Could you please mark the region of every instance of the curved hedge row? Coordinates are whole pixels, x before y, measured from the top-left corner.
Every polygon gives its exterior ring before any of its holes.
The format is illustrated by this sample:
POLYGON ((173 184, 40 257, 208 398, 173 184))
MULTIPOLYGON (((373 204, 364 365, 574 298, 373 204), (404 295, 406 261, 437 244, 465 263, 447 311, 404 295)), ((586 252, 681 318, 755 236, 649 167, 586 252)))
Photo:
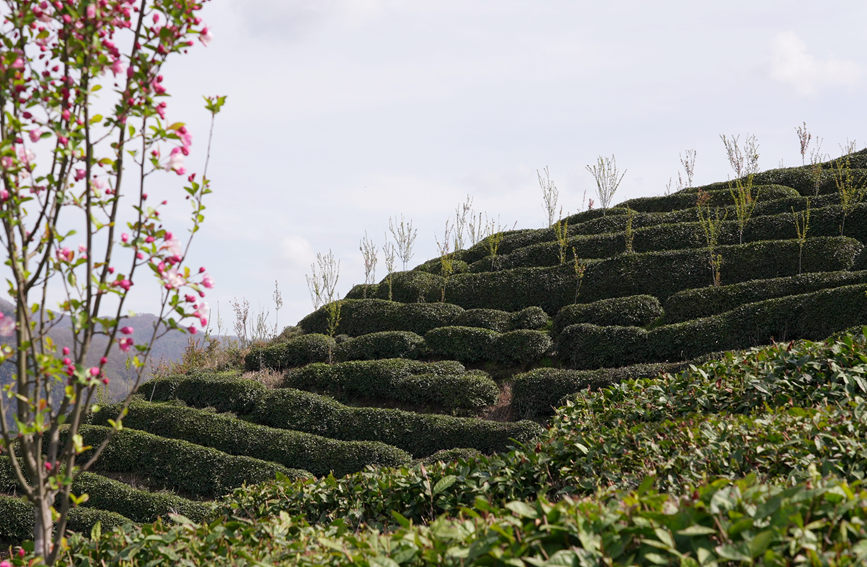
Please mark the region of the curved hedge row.
MULTIPOLYGON (((601 261, 588 262, 578 295, 581 301, 592 301, 611 297, 647 294, 663 299, 681 290, 709 285, 712 281, 706 249, 683 250, 629 254, 601 261)), ((519 268, 497 272, 461 274, 451 277, 449 285, 450 301, 465 308, 487 307, 516 311, 535 304, 549 313, 555 313, 564 306, 575 302, 577 278, 571 265, 545 268, 519 268)), ((799 247, 796 240, 759 242, 720 247, 716 250, 723 256, 722 282, 729 283, 797 274, 798 269, 799 247)), ((845 270, 851 268, 864 245, 849 237, 809 237, 803 250, 802 265, 805 272, 845 270)), ((420 272, 403 272, 394 275, 395 298, 401 301, 416 301, 438 297, 440 278, 420 272)))
POLYGON ((598 300, 592 303, 567 305, 560 310, 554 319, 554 332, 559 333, 567 326, 579 323, 589 323, 597 325, 647 326, 664 314, 662 306, 655 297, 648 295, 636 295, 598 300))
MULTIPOLYGON (((159 516, 166 517, 171 513, 181 514, 194 521, 202 521, 211 511, 213 507, 209 504, 190 500, 171 494, 163 492, 154 493, 134 488, 124 483, 88 472, 82 472, 73 484, 72 493, 77 495, 88 494, 88 499, 83 505, 87 507, 116 513, 135 522, 154 522, 159 516)), ((11 494, 17 491, 16 480, 8 457, 0 457, 0 494, 4 493, 11 494)))
POLYGON ((524 442, 541 433, 543 429, 533 422, 497 422, 479 419, 415 413, 400 410, 365 407, 348 407, 328 398, 294 389, 282 389, 269 392, 262 400, 250 419, 269 426, 310 432, 338 439, 364 439, 380 441, 408 451, 416 458, 427 456, 444 449, 469 448, 488 453, 505 450, 514 439, 524 442))
MULTIPOLYGON (((634 198, 623 202, 618 206, 645 213, 666 212, 683 209, 696 208, 696 197, 694 193, 677 192, 670 195, 634 198)), ((783 198, 800 196, 799 192, 792 187, 778 184, 763 184, 753 183, 753 196, 760 200, 774 200, 783 198)), ((728 188, 707 190, 709 198, 708 206, 731 206, 733 198, 728 188)))
POLYGON ((245 356, 245 369, 249 371, 256 371, 262 368, 268 368, 279 370, 300 366, 315 362, 328 362, 333 354, 336 347, 336 342, 333 338, 323 334, 312 333, 298 336, 285 341, 262 346, 253 346, 245 356))
MULTIPOLYGON (((125 426, 173 439, 180 439, 219 450, 229 454, 256 458, 280 464, 291 469, 305 470, 317 476, 332 474, 340 476, 363 469, 367 465, 393 466, 408 462, 411 458, 404 451, 378 442, 362 441, 341 441, 303 432, 272 428, 247 422, 225 414, 218 414, 194 408, 141 401, 133 401, 124 420, 125 426)), ((99 417, 116 413, 109 408, 96 414, 94 422, 101 425, 104 420, 99 417)))
POLYGON ((425 341, 432 355, 464 362, 492 361, 510 365, 527 365, 539 360, 552 349, 553 343, 547 332, 531 330, 520 330, 501 333, 487 329, 473 327, 451 326, 431 330, 425 336, 425 341))
MULTIPOLYGON (((277 472, 296 478, 306 478, 308 473, 298 470, 291 470, 278 464, 248 457, 232 455, 214 449, 175 439, 168 439, 142 431, 125 429, 116 433, 93 467, 95 472, 109 472, 132 473, 141 475, 148 486, 171 489, 196 498, 214 498, 244 484, 251 484, 273 479, 277 472)), ((80 430, 85 446, 95 446, 104 440, 110 431, 108 427, 85 425, 80 430)))
MULTIPOLYGON (((11 544, 33 539, 34 519, 34 510, 31 504, 24 499, 0 494, 0 544, 11 544)), ((89 534, 98 521, 104 531, 108 531, 133 521, 115 512, 82 507, 70 508, 67 526, 69 530, 82 533, 89 534)))
POLYGON ((381 331, 355 337, 339 344, 335 350, 334 357, 336 361, 371 360, 389 358, 401 358, 414 359, 419 357, 425 350, 425 342, 423 337, 411 331, 381 331))
POLYGON ((238 372, 212 373, 204 372, 184 375, 175 375, 153 379, 141 385, 138 392, 141 397, 149 401, 164 401, 179 399, 192 406, 201 408, 213 407, 219 412, 231 412, 242 414, 252 411, 259 399, 268 389, 262 384, 253 380, 241 379, 238 372))
POLYGON ((650 331, 637 327, 603 327, 587 324, 573 325, 564 329, 557 339, 558 357, 571 368, 584 369, 670 360, 684 360, 714 351, 744 348, 777 340, 788 340, 798 338, 816 339, 826 337, 836 331, 867 323, 867 285, 862 284, 835 288, 804 294, 773 299, 747 304, 722 314, 656 328, 650 331))
POLYGON ((709 316, 731 310, 745 304, 780 297, 799 294, 848 285, 867 283, 867 270, 851 272, 847 271, 808 273, 787 277, 755 280, 724 286, 715 287, 711 286, 680 291, 669 297, 665 303, 665 315, 664 319, 666 323, 676 323, 709 316))
POLYGON ((426 363, 402 359, 381 359, 383 360, 343 362, 331 365, 316 363, 286 373, 282 386, 299 389, 326 392, 341 400, 365 399, 370 400, 385 400, 408 404, 431 405, 448 410, 461 409, 475 409, 493 404, 499 395, 499 389, 494 381, 483 372, 467 372, 460 363, 453 361, 426 363))

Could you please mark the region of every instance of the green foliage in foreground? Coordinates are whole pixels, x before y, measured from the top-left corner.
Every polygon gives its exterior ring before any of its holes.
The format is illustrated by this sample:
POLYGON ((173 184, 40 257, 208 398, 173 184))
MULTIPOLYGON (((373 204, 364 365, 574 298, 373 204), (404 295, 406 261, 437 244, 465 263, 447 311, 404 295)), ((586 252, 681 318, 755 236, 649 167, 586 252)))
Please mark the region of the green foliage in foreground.
POLYGON ((516 501, 493 507, 482 497, 473 502, 475 509, 463 508, 455 518, 441 517, 428 526, 417 526, 395 512, 395 528, 385 533, 370 528, 359 530, 338 521, 326 527, 311 526, 302 518, 282 513, 263 520, 232 519, 197 525, 181 519, 179 524, 120 528, 100 538, 71 537, 66 561, 80 565, 116 564, 128 560, 136 564, 213 565, 258 565, 265 564, 394 566, 399 565, 679 565, 683 566, 755 564, 863 565, 867 558, 867 494, 858 483, 816 480, 794 486, 764 485, 751 478, 739 481, 715 480, 679 497, 653 491, 646 484, 629 493, 604 493, 578 500, 567 498, 553 505, 543 498, 531 503, 516 501))

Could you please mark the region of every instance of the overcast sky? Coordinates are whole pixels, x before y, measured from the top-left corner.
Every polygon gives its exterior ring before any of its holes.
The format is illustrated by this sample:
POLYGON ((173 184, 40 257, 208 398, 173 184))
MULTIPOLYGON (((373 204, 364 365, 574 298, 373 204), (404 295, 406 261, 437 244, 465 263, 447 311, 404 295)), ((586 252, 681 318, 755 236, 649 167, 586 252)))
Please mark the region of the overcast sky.
MULTIPOLYGON (((312 309, 305 279, 317 251, 332 250, 341 262, 339 293, 364 280, 359 241, 364 231, 382 245, 390 217, 405 214, 419 229, 413 265, 436 255, 435 237, 466 195, 472 196, 476 209, 522 228, 547 225, 535 171, 548 165, 567 214, 580 210, 584 191, 593 196, 593 180, 584 168, 601 154, 613 154, 627 174, 614 200, 664 194, 669 177, 677 178, 680 151, 696 149, 696 184, 724 180, 730 175, 719 134, 757 135, 762 168, 801 164, 795 127, 804 121, 833 158, 848 139, 866 143, 867 47, 864 40, 867 6, 863 0, 815 2, 763 0, 712 2, 681 1, 449 0, 213 0, 202 13, 214 35, 213 43, 171 63, 164 74, 171 94, 170 118, 187 120, 196 136, 191 166, 201 159, 208 126, 200 95, 226 94, 229 100, 216 125, 210 173, 213 188, 204 225, 190 252, 194 264, 206 264, 217 285, 209 297, 230 327, 229 300, 246 297, 255 310, 272 309, 271 296, 276 279, 285 298, 279 325, 294 323, 312 309)), ((385 275, 381 258, 376 281, 385 275)))

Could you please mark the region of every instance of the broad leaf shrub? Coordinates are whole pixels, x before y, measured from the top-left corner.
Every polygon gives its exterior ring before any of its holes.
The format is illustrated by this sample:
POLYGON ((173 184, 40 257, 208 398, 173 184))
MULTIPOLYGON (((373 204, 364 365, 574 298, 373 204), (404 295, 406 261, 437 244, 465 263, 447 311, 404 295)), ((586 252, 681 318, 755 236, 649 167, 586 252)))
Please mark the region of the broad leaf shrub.
POLYGON ((339 361, 362 360, 371 360, 391 358, 400 358, 415 359, 420 357, 425 351, 425 343, 424 338, 417 334, 409 331, 382 331, 351 338, 342 343, 335 349, 334 358, 339 361))
POLYGON ((335 339, 323 334, 314 333, 302 335, 283 341, 267 345, 254 345, 245 356, 245 369, 249 371, 255 371, 265 368, 280 370, 301 366, 314 362, 327 362, 334 351, 336 344, 335 339))
MULTIPOLYGON (((167 517, 171 513, 180 513, 195 521, 199 521, 210 513, 212 506, 206 503, 192 501, 166 492, 155 493, 134 488, 121 482, 91 473, 85 472, 74 481, 72 491, 74 495, 88 494, 83 506, 117 513, 136 522, 153 522, 160 516, 167 517)), ((16 481, 7 458, 0 458, 0 493, 12 494, 17 490, 16 481)))
MULTIPOLYGON (((132 429, 125 429, 115 434, 95 465, 95 472, 118 473, 135 473, 149 489, 169 489, 194 498, 214 498, 224 494, 239 486, 273 479, 278 472, 292 478, 307 478, 309 474, 300 470, 291 470, 279 464, 244 456, 230 455, 218 450, 175 439, 168 439, 152 434, 132 429)), ((110 428, 90 425, 80 428, 84 446, 93 446, 106 437, 110 428)))
MULTIPOLYGON (((648 294, 663 300, 678 291, 710 284, 711 278, 707 263, 707 251, 700 249, 627 254, 604 260, 590 260, 581 285, 579 301, 586 302, 613 297, 648 294)), ((465 308, 491 308, 516 311, 536 304, 548 313, 555 313, 564 306, 575 303, 576 279, 572 265, 552 267, 518 268, 495 272, 452 275, 449 282, 449 300, 465 308)), ((758 279, 796 275, 798 267, 799 245, 797 239, 768 241, 718 247, 724 259, 723 284, 758 279)), ((807 272, 844 270, 852 267, 863 246, 859 241, 846 237, 818 237, 807 239, 803 252, 803 270, 807 272)), ((438 297, 441 279, 432 275, 405 277, 412 272, 395 273, 393 284, 396 299, 413 302, 438 297)))
POLYGON ((513 444, 513 439, 523 443, 541 433, 542 428, 532 421, 504 422, 419 413, 393 409, 345 406, 329 398, 293 389, 281 389, 269 392, 249 419, 268 426, 309 432, 337 439, 380 441, 407 451, 415 458, 425 457, 441 450, 457 448, 470 448, 486 453, 503 451, 513 444))
POLYGON ((610 298, 584 304, 577 304, 567 305, 559 311, 554 319, 553 328, 555 333, 559 333, 567 326, 579 323, 588 323, 598 325, 647 326, 664 314, 663 308, 658 299, 649 295, 630 296, 610 298))
POLYGON ((562 362, 572 368, 586 369, 651 362, 683 360, 720 350, 745 348, 777 339, 805 338, 814 339, 827 336, 834 332, 867 322, 867 285, 861 284, 823 290, 751 303, 721 314, 655 328, 649 331, 636 327, 599 326, 588 324, 578 324, 566 327, 557 339, 557 352, 562 362))
POLYGON ((114 562, 134 551, 141 564, 180 563, 223 565, 275 563, 305 565, 588 565, 680 565, 684 566, 749 564, 780 565, 799 564, 853 566, 867 562, 867 495, 859 483, 820 479, 791 486, 761 483, 752 477, 735 481, 722 479, 700 485, 680 496, 661 493, 646 485, 629 492, 602 491, 591 497, 550 502, 541 498, 533 502, 511 501, 499 506, 480 498, 454 518, 442 517, 427 526, 415 525, 396 512, 394 528, 384 533, 372 528, 357 530, 340 521, 327 526, 310 526, 303 518, 282 514, 259 520, 229 518, 209 525, 184 522, 176 526, 160 523, 137 530, 125 526, 94 539, 72 537, 65 558, 71 563, 86 565, 114 562))
POLYGON ((800 294, 849 285, 867 283, 867 270, 852 272, 848 271, 809 273, 779 278, 761 279, 718 287, 708 286, 680 291, 671 296, 666 300, 664 308, 665 313, 664 322, 669 323, 676 323, 713 315, 734 309, 745 304, 774 298, 800 294))
MULTIPOLYGON (((194 408, 135 400, 129 407, 124 422, 126 427, 147 431, 153 434, 172 439, 180 439, 235 455, 251 457, 280 464, 291 469, 305 470, 316 475, 334 474, 340 476, 360 470, 368 465, 393 466, 408 462, 411 458, 406 452, 382 443, 371 441, 343 441, 302 432, 277 429, 244 421, 225 414, 217 414, 194 408)), ((96 424, 102 425, 111 412, 104 408, 93 417, 96 424)))
POLYGON ((372 403, 386 401, 414 405, 430 406, 445 411, 461 409, 475 409, 492 404, 496 401, 500 389, 490 377, 480 372, 467 372, 462 364, 456 361, 423 362, 397 358, 368 361, 353 361, 334 364, 313 364, 287 372, 282 386, 310 391, 327 393, 342 401, 364 400, 372 403))

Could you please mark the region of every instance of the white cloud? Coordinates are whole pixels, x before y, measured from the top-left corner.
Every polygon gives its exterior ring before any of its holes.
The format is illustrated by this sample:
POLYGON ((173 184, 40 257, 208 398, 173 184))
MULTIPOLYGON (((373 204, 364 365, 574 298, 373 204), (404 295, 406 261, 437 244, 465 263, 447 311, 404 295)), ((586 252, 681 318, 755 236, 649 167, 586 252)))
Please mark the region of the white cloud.
POLYGON ((862 72, 860 66, 854 61, 834 58, 820 59, 808 52, 805 42, 792 31, 777 33, 772 43, 771 75, 775 80, 793 87, 800 95, 811 96, 824 87, 852 86, 858 83, 862 72))
POLYGON ((290 265, 285 267, 292 267, 306 270, 315 259, 315 254, 312 245, 306 238, 295 235, 284 236, 280 241, 280 257, 290 265))

